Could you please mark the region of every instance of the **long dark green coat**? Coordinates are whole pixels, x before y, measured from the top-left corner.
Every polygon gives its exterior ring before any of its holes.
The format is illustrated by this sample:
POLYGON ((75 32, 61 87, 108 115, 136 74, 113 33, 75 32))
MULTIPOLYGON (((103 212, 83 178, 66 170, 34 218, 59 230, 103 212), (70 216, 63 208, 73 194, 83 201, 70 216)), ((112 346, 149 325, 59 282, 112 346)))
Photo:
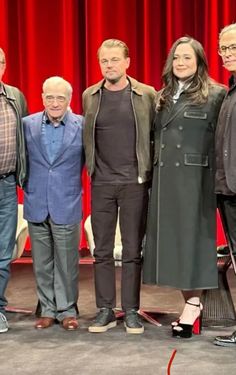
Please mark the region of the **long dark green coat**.
POLYGON ((192 105, 187 103, 184 92, 180 97, 177 103, 173 105, 170 111, 163 110, 157 113, 155 123, 155 148, 153 181, 150 200, 146 241, 144 256, 143 281, 148 283, 174 287, 184 290, 211 288, 217 288, 216 246, 216 201, 214 191, 215 158, 214 151, 214 138, 218 115, 223 98, 225 94, 225 89, 218 85, 211 85, 208 103, 200 105, 192 105))

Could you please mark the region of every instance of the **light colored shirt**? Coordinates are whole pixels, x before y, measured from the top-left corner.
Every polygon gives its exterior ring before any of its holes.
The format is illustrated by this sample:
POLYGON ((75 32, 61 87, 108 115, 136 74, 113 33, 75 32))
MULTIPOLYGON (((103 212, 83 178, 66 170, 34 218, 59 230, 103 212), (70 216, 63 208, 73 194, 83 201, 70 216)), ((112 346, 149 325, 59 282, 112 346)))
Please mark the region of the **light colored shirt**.
POLYGON ((48 158, 51 164, 53 163, 57 156, 62 145, 64 134, 66 118, 66 114, 60 122, 55 124, 51 122, 45 114, 43 117, 43 119, 41 131, 42 137, 42 141, 46 149, 48 158))

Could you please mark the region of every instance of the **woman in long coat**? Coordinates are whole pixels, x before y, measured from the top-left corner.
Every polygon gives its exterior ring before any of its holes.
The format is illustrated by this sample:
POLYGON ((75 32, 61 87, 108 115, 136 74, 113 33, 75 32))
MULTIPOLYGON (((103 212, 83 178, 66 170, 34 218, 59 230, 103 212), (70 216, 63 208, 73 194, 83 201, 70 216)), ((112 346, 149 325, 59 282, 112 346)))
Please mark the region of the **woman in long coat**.
POLYGON ((197 41, 188 37, 184 37, 177 40, 170 50, 163 73, 164 88, 158 93, 157 102, 157 109, 154 132, 155 136, 154 170, 148 220, 146 243, 144 255, 143 282, 178 288, 182 291, 186 303, 183 312, 177 322, 172 327, 173 336, 186 337, 191 337, 194 325, 198 325, 201 312, 200 296, 203 289, 217 288, 216 243, 216 200, 214 192, 214 137, 218 114, 225 92, 225 88, 211 80, 208 75, 207 62, 202 45, 197 41))

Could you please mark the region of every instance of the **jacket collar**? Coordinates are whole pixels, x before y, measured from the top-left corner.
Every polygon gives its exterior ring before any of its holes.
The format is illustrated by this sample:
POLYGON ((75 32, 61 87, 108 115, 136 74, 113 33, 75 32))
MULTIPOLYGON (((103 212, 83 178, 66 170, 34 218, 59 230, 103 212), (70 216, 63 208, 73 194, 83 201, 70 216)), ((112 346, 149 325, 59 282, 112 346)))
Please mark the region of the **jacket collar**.
MULTIPOLYGON (((63 125, 64 126, 66 124, 68 117, 69 110, 67 110, 62 117, 58 123, 58 127, 59 125, 63 125)), ((50 124, 51 122, 51 120, 50 120, 48 115, 46 111, 44 111, 43 115, 43 119, 42 121, 47 124, 50 124)))
POLYGON ((6 95, 6 94, 3 83, 0 82, 0 96, 1 94, 6 95))
POLYGON ((229 79, 229 92, 233 91, 235 89, 236 85, 236 79, 234 75, 232 75, 229 79))
POLYGON ((6 94, 7 99, 13 100, 15 101, 16 99, 13 94, 12 91, 9 86, 5 84, 2 81, 1 84, 2 92, 5 96, 6 94))
MULTIPOLYGON (((48 159, 44 144, 43 145, 42 140, 41 133, 42 123, 44 120, 44 112, 39 112, 35 114, 30 116, 29 131, 30 129, 31 135, 36 145, 40 151, 45 160, 50 164, 49 160, 48 159)), ((71 112, 67 112, 67 114, 65 130, 62 144, 58 154, 56 158, 53 162, 55 165, 57 161, 71 144, 76 135, 80 128, 81 127, 77 126, 78 120, 73 118, 70 113, 71 112)))
MULTIPOLYGON (((130 84, 131 88, 132 91, 136 93, 136 94, 141 96, 143 95, 143 91, 139 86, 139 82, 135 79, 129 76, 127 76, 127 78, 130 84)), ((91 95, 93 95, 95 94, 102 89, 105 83, 105 79, 104 79, 95 84, 93 90, 91 91, 91 95)))

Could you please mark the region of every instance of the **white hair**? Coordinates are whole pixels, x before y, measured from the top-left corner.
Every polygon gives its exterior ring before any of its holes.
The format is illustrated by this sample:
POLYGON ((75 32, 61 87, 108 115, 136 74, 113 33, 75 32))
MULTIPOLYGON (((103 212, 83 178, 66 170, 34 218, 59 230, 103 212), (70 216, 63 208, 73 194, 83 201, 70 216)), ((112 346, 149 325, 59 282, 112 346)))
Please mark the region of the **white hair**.
POLYGON ((228 32, 235 31, 236 34, 236 23, 231 24, 229 25, 224 27, 221 31, 219 35, 219 39, 221 38, 223 34, 228 32))
POLYGON ((73 90, 71 84, 67 81, 61 77, 57 76, 52 76, 54 77, 50 77, 44 81, 42 88, 43 88, 43 92, 45 93, 45 90, 46 92, 48 86, 62 84, 64 86, 68 93, 68 97, 71 98, 73 90))

